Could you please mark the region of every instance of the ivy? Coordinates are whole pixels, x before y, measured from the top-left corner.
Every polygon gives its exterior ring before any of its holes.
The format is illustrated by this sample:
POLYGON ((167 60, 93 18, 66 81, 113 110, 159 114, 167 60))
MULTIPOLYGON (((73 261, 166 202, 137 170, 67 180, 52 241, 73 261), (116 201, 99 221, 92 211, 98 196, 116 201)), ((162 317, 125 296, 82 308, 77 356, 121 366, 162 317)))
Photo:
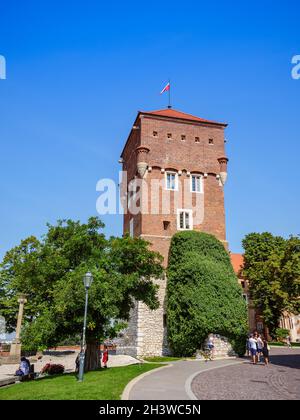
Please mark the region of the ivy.
POLYGON ((168 337, 170 345, 175 355, 180 356, 189 356, 194 354, 196 350, 200 348, 208 334, 214 333, 226 336, 231 342, 237 354, 244 354, 245 348, 245 340, 247 332, 247 311, 245 302, 242 296, 242 291, 232 267, 229 256, 222 243, 213 236, 202 232, 190 231, 188 232, 180 232, 174 235, 171 242, 169 257, 167 293, 167 305, 168 337))

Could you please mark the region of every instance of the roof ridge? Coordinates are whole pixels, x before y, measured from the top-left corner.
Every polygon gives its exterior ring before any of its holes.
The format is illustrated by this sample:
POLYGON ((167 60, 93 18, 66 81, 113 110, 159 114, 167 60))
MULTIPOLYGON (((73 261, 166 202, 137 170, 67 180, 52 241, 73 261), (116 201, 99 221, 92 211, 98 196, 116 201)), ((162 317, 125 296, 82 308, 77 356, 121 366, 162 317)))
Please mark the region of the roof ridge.
POLYGON ((176 109, 170 108, 166 108, 164 109, 149 111, 139 111, 140 113, 145 114, 159 115, 171 118, 180 118, 202 122, 208 122, 206 123, 216 124, 226 126, 228 125, 225 123, 218 122, 213 120, 210 120, 199 117, 193 115, 176 109))

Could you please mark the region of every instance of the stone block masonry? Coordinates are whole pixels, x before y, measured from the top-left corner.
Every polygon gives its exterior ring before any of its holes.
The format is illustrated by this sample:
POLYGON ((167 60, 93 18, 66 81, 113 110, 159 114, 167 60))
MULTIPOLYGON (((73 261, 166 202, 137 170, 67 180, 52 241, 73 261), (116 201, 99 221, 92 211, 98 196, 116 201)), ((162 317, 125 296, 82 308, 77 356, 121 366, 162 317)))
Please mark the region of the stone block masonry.
POLYGON ((167 329, 165 323, 165 308, 166 286, 166 277, 159 279, 153 279, 153 282, 159 286, 158 294, 159 306, 158 310, 151 310, 143 302, 136 302, 134 307, 131 311, 130 318, 127 329, 123 332, 122 337, 116 340, 117 348, 117 354, 125 354, 134 357, 161 356, 170 354, 170 353, 167 343, 167 329))

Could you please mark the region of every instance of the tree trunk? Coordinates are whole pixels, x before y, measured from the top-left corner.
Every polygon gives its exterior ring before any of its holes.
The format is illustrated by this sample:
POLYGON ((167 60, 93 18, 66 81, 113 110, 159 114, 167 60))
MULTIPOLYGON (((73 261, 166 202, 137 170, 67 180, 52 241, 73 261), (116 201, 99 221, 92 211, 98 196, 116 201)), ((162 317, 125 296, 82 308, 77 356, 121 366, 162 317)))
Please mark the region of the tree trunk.
POLYGON ((100 368, 101 366, 101 355, 98 341, 88 341, 87 344, 85 356, 85 371, 95 370, 100 368))

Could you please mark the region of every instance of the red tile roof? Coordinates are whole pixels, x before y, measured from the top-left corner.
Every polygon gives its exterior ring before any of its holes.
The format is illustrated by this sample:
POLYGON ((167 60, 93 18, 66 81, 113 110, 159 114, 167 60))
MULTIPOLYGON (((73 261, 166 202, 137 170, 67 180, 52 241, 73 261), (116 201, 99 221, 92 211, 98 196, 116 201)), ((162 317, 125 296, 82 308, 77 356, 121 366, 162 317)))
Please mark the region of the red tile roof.
POLYGON ((235 272, 237 274, 239 273, 242 267, 244 262, 244 258, 242 254, 232 254, 231 252, 230 256, 232 265, 235 272))
POLYGON ((155 115, 172 118, 189 120, 192 121, 203 122, 207 123, 220 125, 225 126, 227 126, 227 124, 201 118, 170 108, 165 109, 152 111, 141 111, 140 113, 142 114, 155 115))

